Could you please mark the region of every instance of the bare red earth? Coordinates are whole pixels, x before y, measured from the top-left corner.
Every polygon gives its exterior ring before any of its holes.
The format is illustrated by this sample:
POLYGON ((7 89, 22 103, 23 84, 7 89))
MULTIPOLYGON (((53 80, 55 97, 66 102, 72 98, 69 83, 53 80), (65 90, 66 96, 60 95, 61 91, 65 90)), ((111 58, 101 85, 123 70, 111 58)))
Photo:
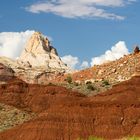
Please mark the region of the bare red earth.
POLYGON ((133 77, 131 80, 123 82, 118 85, 113 87, 111 90, 96 96, 90 97, 86 97, 79 93, 73 92, 72 91, 62 87, 52 86, 30 85, 18 80, 14 80, 0 87, 0 102, 12 105, 18 108, 34 112, 38 114, 37 118, 14 128, 6 131, 0 134, 0 140, 74 140, 80 137, 86 138, 90 135, 92 135, 106 138, 107 139, 112 139, 121 138, 130 135, 136 135, 140 136, 140 77, 133 77))

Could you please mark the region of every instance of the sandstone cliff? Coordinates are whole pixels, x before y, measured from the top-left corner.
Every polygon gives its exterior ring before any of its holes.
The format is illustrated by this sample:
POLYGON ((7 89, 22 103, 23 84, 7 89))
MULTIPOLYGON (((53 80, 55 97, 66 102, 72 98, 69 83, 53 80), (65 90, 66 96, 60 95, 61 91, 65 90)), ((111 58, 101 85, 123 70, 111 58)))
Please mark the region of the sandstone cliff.
POLYGON ((63 63, 58 55, 58 54, 55 48, 50 45, 50 41, 46 38, 39 32, 35 32, 28 41, 21 55, 17 61, 17 63, 21 64, 24 67, 34 68, 37 67, 44 67, 46 69, 53 68, 55 69, 68 70, 67 65, 63 63))

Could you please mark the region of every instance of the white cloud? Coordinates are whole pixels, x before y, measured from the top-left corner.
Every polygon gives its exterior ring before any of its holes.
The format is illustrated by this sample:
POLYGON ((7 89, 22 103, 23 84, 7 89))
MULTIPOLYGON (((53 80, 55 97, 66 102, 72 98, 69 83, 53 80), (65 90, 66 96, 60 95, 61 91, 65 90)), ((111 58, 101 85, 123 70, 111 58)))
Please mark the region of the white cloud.
POLYGON ((102 55, 97 57, 93 57, 91 60, 90 65, 88 61, 86 61, 80 62, 80 59, 77 57, 71 55, 67 55, 63 57, 61 57, 62 61, 67 64, 70 68, 75 69, 84 69, 89 67, 89 65, 93 66, 94 65, 99 65, 107 62, 116 60, 124 56, 124 55, 128 55, 129 53, 129 52, 126 45, 124 41, 119 41, 119 42, 115 44, 115 45, 111 47, 111 49, 106 51, 105 54, 102 55))
POLYGON ((84 69, 89 67, 89 63, 86 61, 80 62, 79 58, 71 55, 66 55, 62 57, 61 56, 61 60, 66 64, 72 69, 74 70, 77 69, 84 69))
MULTIPOLYGON (((27 41, 35 31, 33 30, 28 30, 24 32, 4 32, 0 33, 0 56, 5 56, 10 58, 15 59, 18 57, 19 57, 25 46, 27 41)), ((54 41, 53 40, 51 37, 47 36, 47 37, 50 41, 54 41)))
POLYGON ((4 32, 0 33, 0 56, 4 56, 15 59, 17 56, 18 58, 21 53, 27 40, 34 32, 35 31, 30 31, 28 30, 24 32, 4 32))
POLYGON ((124 56, 124 55, 128 55, 129 53, 129 52, 126 45, 124 41, 119 41, 119 42, 115 44, 115 45, 111 47, 111 49, 106 51, 105 54, 102 55, 97 57, 93 57, 91 60, 90 65, 88 61, 86 61, 80 62, 79 58, 77 57, 75 57, 71 55, 67 55, 63 57, 61 57, 62 61, 67 64, 70 68, 75 69, 84 69, 89 67, 89 65, 93 66, 94 65, 100 65, 104 63, 116 60, 124 56))
POLYGON ((89 63, 87 61, 83 61, 80 67, 81 69, 85 69, 89 67, 89 63))
POLYGON ((121 7, 136 1, 137 0, 48 0, 50 1, 45 0, 47 1, 35 3, 26 8, 27 11, 34 13, 41 13, 39 12, 52 13, 63 17, 72 18, 99 18, 114 19, 123 20, 125 17, 112 13, 111 13, 104 9, 104 7, 113 7, 113 8, 117 7, 121 7))
POLYGON ((120 58, 124 56, 125 55, 129 54, 129 52, 124 41, 119 41, 116 45, 111 48, 111 50, 108 50, 104 53, 106 54, 100 55, 102 56, 92 58, 90 65, 91 63, 91 66, 95 65, 99 65, 109 61, 112 61, 120 58))
POLYGON ((62 57, 61 56, 61 60, 71 68, 74 69, 76 69, 76 67, 79 63, 79 58, 78 57, 74 57, 71 55, 66 55, 62 57))

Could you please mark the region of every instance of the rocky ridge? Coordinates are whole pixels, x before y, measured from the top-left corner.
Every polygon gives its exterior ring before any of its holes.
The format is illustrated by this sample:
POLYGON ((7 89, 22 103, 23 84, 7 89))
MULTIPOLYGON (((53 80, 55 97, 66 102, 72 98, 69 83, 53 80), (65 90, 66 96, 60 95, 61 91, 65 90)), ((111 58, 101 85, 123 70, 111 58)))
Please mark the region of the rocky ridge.
POLYGON ((1 57, 0 59, 0 63, 1 63, 9 68, 13 69, 14 73, 15 72, 14 76, 16 76, 21 79, 29 83, 36 83, 41 84, 42 82, 42 80, 47 82, 49 80, 54 79, 56 75, 60 75, 71 71, 70 68, 66 67, 68 66, 62 62, 55 48, 51 46, 50 41, 39 32, 35 32, 27 42, 27 43, 20 57, 15 61, 5 57, 1 57))
MULTIPOLYGON (((127 55, 117 60, 111 62, 105 63, 101 65, 96 65, 90 68, 80 71, 77 72, 70 75, 75 82, 80 83, 85 83, 89 81, 93 83, 102 81, 106 80, 110 83, 115 84, 124 81, 129 80, 132 76, 136 75, 140 75, 140 51, 138 51, 138 48, 134 50, 134 53, 127 55)), ((64 82, 67 76, 62 76, 64 77, 60 77, 56 78, 56 82, 59 81, 60 81, 64 82)))

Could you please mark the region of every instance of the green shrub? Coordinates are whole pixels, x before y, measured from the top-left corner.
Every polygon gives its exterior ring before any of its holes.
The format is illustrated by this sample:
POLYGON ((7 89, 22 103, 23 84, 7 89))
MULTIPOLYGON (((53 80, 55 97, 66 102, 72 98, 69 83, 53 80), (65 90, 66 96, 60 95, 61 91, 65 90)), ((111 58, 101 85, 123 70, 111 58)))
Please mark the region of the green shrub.
POLYGON ((107 86, 111 84, 106 80, 105 80, 101 83, 105 86, 107 86))
POLYGON ((56 86, 54 84, 50 82, 50 83, 47 84, 47 86, 56 86))
POLYGON ((75 82, 74 83, 73 82, 74 86, 79 86, 79 84, 75 82))
POLYGON ((92 90, 92 91, 96 89, 95 88, 92 84, 88 84, 87 87, 87 89, 92 90))
POLYGON ((68 75, 66 79, 66 80, 70 85, 72 83, 72 79, 71 75, 68 75))
POLYGON ((93 83, 91 81, 87 81, 86 84, 86 85, 91 84, 93 83))

